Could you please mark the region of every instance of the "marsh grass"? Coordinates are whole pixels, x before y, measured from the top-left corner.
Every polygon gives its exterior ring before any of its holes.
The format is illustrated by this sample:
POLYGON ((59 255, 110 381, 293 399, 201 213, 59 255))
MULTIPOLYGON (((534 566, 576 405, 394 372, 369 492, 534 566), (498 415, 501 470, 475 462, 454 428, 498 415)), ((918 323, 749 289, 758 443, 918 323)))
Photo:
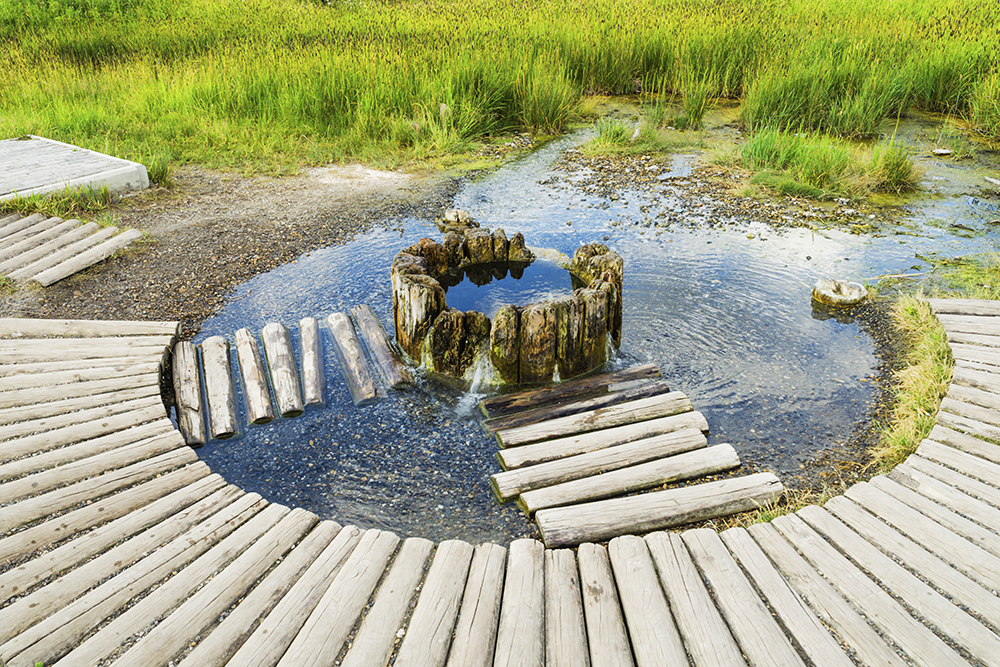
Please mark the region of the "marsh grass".
POLYGON ((3 202, 0 206, 0 211, 15 211, 26 215, 34 213, 40 213, 50 217, 68 218, 102 212, 106 210, 113 201, 113 196, 107 186, 99 189, 87 188, 72 188, 46 195, 37 194, 24 197, 18 196, 3 202))

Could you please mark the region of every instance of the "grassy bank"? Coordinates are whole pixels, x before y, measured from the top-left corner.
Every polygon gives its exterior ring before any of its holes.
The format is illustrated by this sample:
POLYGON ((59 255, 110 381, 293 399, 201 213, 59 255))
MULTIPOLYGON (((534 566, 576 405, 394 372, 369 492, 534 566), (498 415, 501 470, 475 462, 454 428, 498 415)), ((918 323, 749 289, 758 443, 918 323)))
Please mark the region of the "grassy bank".
POLYGON ((588 3, 493 0, 473 2, 340 2, 327 5, 287 0, 191 0, 34 0, 0 4, 0 135, 41 134, 143 162, 165 174, 164 165, 192 161, 212 166, 275 171, 350 157, 383 164, 457 152, 482 137, 521 129, 557 133, 573 116, 581 95, 588 93, 676 92, 690 102, 689 118, 709 95, 742 99, 741 119, 748 127, 817 130, 847 137, 872 137, 879 121, 911 106, 968 117, 977 129, 1000 139, 998 38, 992 1, 920 0, 888 4, 877 0, 598 0, 588 3))

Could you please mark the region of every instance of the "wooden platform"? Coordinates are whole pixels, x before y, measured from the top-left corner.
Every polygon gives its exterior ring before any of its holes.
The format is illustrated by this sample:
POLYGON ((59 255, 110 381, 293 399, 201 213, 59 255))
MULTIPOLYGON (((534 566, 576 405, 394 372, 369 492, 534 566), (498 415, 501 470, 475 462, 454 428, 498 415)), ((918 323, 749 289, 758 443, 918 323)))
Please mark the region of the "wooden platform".
POLYGON ((814 665, 995 665, 1000 663, 1000 493, 1000 447, 978 437, 1000 425, 1000 365, 988 362, 1000 348, 1000 313, 993 304, 933 302, 949 330, 963 338, 951 402, 928 440, 894 472, 854 486, 843 496, 748 530, 656 532, 567 549, 548 549, 534 540, 476 546, 453 540, 441 544, 338 524, 243 492, 209 470, 175 431, 159 398, 157 367, 177 326, 170 324, 0 320, 0 472, 0 656, 8 666, 169 665, 469 665, 501 667, 517 665, 814 665))
POLYGON ((112 191, 144 189, 150 187, 146 168, 141 164, 42 137, 31 136, 23 139, 17 138, 0 141, 0 202, 19 197, 24 197, 35 194, 47 194, 72 188, 89 188, 97 190, 106 187, 112 191))

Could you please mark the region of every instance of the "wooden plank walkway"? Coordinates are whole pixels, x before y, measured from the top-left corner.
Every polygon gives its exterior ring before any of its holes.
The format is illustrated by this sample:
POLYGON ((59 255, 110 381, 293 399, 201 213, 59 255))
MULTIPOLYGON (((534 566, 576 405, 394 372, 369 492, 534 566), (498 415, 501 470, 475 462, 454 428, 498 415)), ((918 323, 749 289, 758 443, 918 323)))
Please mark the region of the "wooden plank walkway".
MULTIPOLYGON (((159 396, 158 378, 147 366, 161 364, 177 324, 0 320, 0 346, 11 353, 0 364, 0 395, 13 412, 0 428, 0 658, 7 667, 115 665, 349 665, 356 667, 394 664, 499 667, 503 665, 698 665, 1000 665, 1000 446, 979 437, 989 415, 942 420, 914 455, 890 474, 853 486, 845 495, 749 530, 664 532, 616 537, 608 543, 551 549, 534 540, 474 546, 454 539, 438 545, 338 523, 274 504, 229 485, 200 462, 169 422, 167 407, 103 383, 81 397, 70 386, 121 379, 132 365, 150 386, 144 396, 159 396), (102 357, 107 341, 123 337, 149 338, 132 356, 102 357), (37 361, 38 339, 63 351, 51 361, 37 361), (35 389, 59 388, 51 400, 35 389)), ((1000 354, 1000 303, 934 301, 931 305, 991 343, 959 342, 978 355, 1000 354)), ((1000 404, 1000 366, 956 375, 951 413, 960 417, 963 406, 1000 404)))

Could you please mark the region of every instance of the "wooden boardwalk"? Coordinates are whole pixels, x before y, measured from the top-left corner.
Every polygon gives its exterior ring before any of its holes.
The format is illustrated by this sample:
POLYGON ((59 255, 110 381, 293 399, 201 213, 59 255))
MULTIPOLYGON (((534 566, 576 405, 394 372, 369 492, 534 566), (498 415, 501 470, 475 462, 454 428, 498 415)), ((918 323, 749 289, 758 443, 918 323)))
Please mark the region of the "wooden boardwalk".
POLYGON ((0 320, 0 657, 9 667, 105 665, 346 665, 602 666, 723 665, 1000 665, 1000 502, 1000 447, 986 441, 1000 430, 1000 306, 986 302, 935 302, 957 357, 955 379, 931 437, 894 472, 854 486, 843 496, 748 530, 659 532, 552 550, 533 540, 476 545, 453 540, 437 543, 334 523, 245 493, 210 471, 174 428, 161 401, 158 368, 172 344, 175 324, 0 320))

